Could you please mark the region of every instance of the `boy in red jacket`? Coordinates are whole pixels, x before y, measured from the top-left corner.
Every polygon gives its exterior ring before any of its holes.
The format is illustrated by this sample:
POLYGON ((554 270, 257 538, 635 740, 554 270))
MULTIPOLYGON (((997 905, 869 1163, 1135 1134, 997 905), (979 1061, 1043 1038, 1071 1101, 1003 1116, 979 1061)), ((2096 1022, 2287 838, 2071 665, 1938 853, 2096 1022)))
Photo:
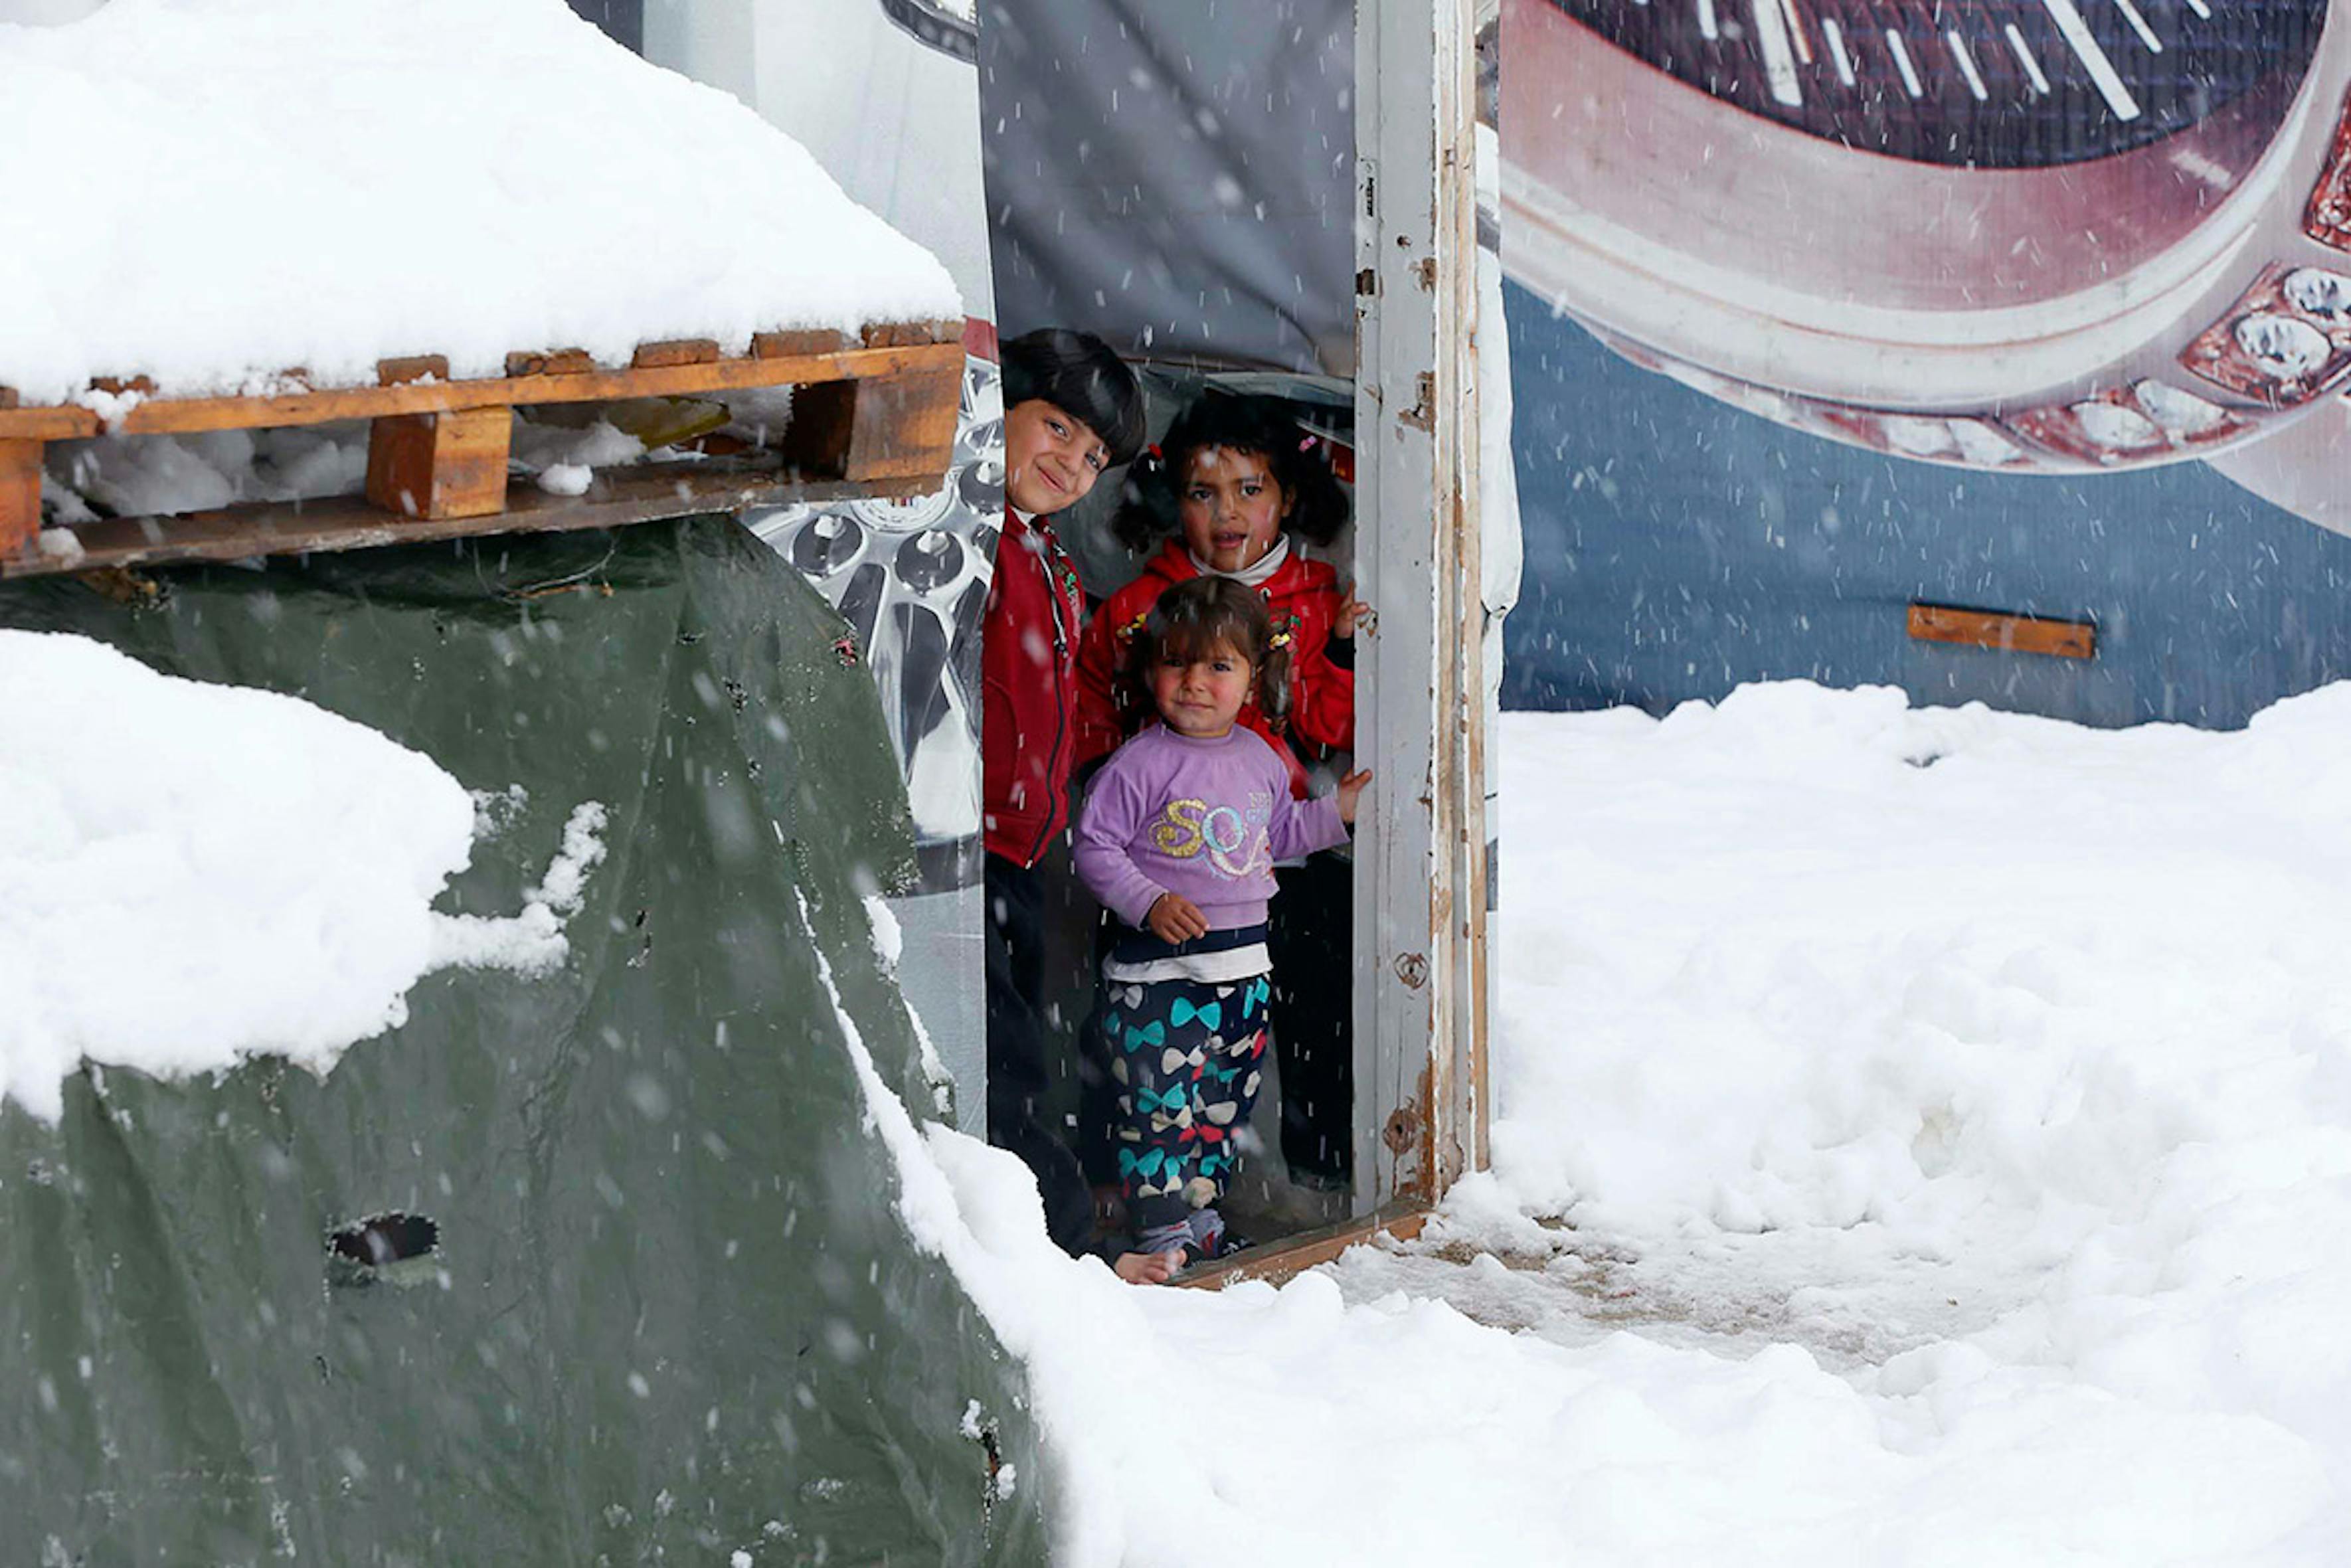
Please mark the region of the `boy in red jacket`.
POLYGON ((1095 1239, 1092 1197, 1071 1144, 1045 1124, 1040 1109, 1050 1079, 1042 1005, 1041 894, 1034 867, 1068 826, 1070 774, 1076 754, 1077 651, 1084 601, 1076 571, 1051 531, 1050 517, 1083 497, 1106 470, 1131 461, 1142 444, 1144 406, 1134 375, 1109 347, 1090 334, 1047 328, 1008 341, 1000 353, 1005 415, 1007 509, 983 623, 983 748, 988 1140, 1019 1156, 1037 1176, 1052 1239, 1072 1254, 1086 1251, 1095 1239))

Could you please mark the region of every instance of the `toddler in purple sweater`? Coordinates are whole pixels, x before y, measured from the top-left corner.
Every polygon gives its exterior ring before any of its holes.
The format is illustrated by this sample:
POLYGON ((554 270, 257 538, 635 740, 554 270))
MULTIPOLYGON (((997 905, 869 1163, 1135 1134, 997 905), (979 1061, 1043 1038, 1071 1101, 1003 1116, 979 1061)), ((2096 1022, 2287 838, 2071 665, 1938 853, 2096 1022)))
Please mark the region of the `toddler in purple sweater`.
POLYGON ((1117 1098, 1120 1179, 1142 1253, 1219 1252, 1224 1226, 1217 1211, 1259 1085, 1270 996, 1265 925, 1275 863, 1342 843, 1370 772, 1351 773, 1330 798, 1294 801, 1284 759, 1236 717, 1250 699, 1278 723, 1286 693, 1286 651, 1275 645, 1265 605, 1254 591, 1228 578, 1204 575, 1166 590, 1132 645, 1124 678, 1138 686, 1162 718, 1121 746, 1092 782, 1074 841, 1077 871, 1100 901, 1130 929, 1104 960, 1105 1026, 1117 1098))

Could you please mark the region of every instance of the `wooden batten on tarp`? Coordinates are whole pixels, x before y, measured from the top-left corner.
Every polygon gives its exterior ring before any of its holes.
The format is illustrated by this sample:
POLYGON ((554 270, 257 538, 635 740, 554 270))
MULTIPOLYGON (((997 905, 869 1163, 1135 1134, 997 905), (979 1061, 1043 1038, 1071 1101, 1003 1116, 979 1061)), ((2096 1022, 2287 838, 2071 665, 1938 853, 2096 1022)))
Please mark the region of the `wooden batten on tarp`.
POLYGON ((2096 629, 2094 623, 2007 612, 1977 610, 1920 602, 1907 607, 1907 633, 1911 639, 1993 650, 2087 660, 2095 656, 2096 629))

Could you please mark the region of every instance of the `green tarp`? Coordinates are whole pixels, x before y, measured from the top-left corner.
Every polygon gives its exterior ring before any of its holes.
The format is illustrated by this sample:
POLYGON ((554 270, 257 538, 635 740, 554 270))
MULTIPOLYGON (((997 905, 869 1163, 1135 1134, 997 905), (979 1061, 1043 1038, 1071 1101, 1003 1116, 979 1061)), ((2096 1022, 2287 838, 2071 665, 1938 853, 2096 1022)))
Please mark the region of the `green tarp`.
POLYGON ((940 1262, 918 1250, 893 1209, 898 1178, 869 1124, 820 954, 883 1077, 921 1111, 935 1109, 908 1019, 872 943, 862 895, 892 888, 908 861, 902 791, 870 681, 836 616, 786 565, 726 517, 596 534, 510 538, 160 574, 162 603, 132 607, 62 579, 0 589, 0 625, 87 633, 170 674, 290 692, 424 752, 472 789, 528 792, 441 907, 512 915, 583 800, 610 808, 609 860, 590 875, 560 973, 442 972, 414 988, 406 1025, 353 1047, 324 1081, 271 1061, 178 1084, 119 1071, 77 1078, 57 1127, 0 1109, 0 1564, 716 1564, 1039 1563, 1046 1557, 1034 1439, 1019 1373, 940 1262), (335 1228, 393 1212, 433 1221, 438 1253, 372 1271, 329 1257, 335 1228), (996 1498, 990 1446, 1021 1484, 996 1498))

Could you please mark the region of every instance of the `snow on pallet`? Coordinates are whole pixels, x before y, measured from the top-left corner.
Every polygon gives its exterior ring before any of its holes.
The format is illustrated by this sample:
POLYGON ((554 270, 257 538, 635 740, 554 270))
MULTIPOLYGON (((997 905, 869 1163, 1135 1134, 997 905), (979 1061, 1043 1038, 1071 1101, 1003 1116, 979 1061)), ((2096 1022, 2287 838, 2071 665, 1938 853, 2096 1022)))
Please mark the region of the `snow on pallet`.
POLYGON ((61 26, 0 26, 0 93, 21 123, 75 127, 73 159, 38 137, 0 138, 0 183, 28 219, 0 250, 0 575, 76 565, 322 548, 507 528, 588 526, 739 503, 746 493, 905 493, 945 473, 958 389, 962 302, 944 265, 845 193, 806 150, 734 98, 641 60, 555 0, 426 0, 322 6, 314 0, 111 0, 61 26), (367 505, 357 500, 77 526, 80 559, 47 557, 37 524, 42 444, 108 434, 183 434, 371 420, 367 505), (800 388, 782 451, 748 474, 716 464, 601 477, 577 500, 504 494, 511 408, 786 385, 800 388))
POLYGON ((642 343, 627 366, 599 365, 582 350, 510 353, 502 379, 452 379, 444 357, 381 361, 375 387, 311 388, 305 371, 287 371, 259 395, 168 397, 146 382, 96 382, 86 402, 30 407, 0 387, 0 578, 139 563, 353 548, 497 531, 600 527, 789 499, 916 493, 936 483, 952 456, 963 362, 960 319, 869 325, 857 340, 832 329, 756 334, 746 355, 726 357, 713 339, 642 343), (237 507, 171 518, 117 518, 77 529, 78 549, 48 554, 38 548, 43 452, 47 442, 112 434, 166 434, 320 423, 363 418, 371 422, 365 498, 237 507), (585 498, 558 497, 507 486, 514 408, 524 405, 698 394, 792 385, 793 415, 774 449, 744 464, 660 464, 601 481, 585 498))

